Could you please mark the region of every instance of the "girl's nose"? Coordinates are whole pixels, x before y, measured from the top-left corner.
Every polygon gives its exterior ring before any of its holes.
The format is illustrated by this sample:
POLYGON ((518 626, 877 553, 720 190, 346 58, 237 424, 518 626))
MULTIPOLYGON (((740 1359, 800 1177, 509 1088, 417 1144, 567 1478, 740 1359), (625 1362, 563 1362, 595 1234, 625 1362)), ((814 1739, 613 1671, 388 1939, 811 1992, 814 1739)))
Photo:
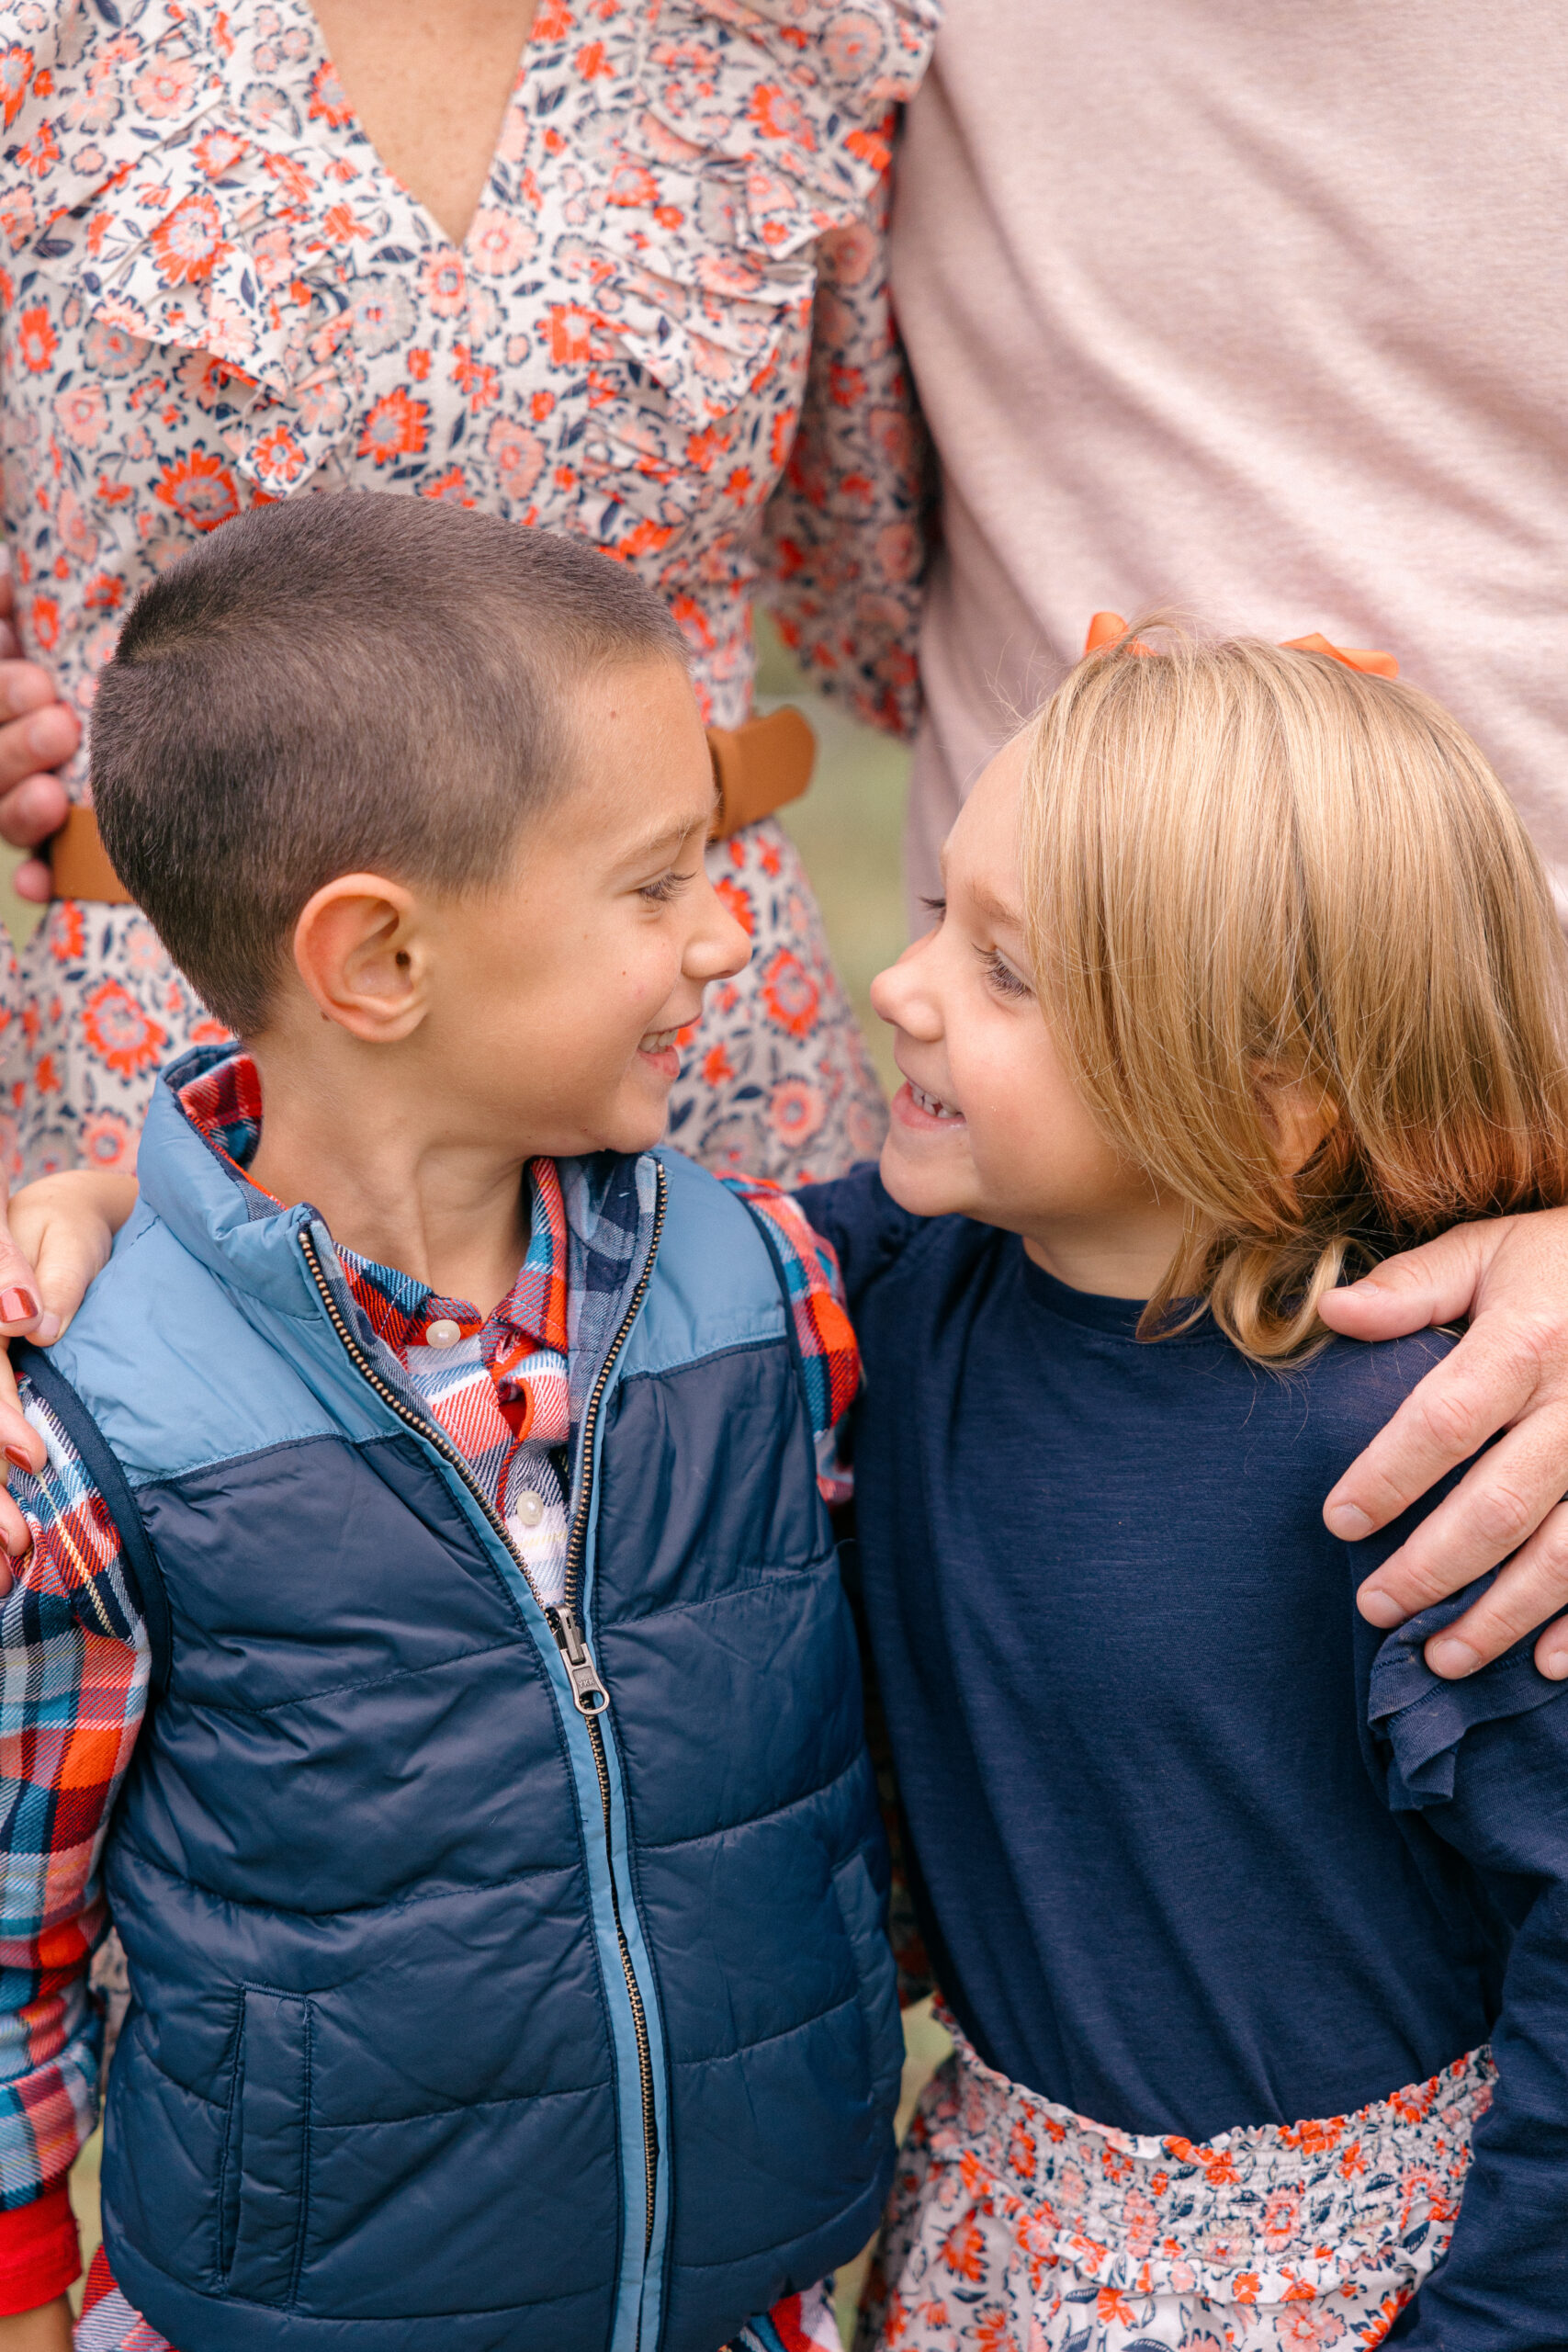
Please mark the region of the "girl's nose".
POLYGON ((872 1007, 885 1022, 924 1042, 934 1042, 943 1033, 939 1003, 933 983, 935 976, 931 950, 937 935, 934 932, 913 943, 894 965, 874 977, 870 990, 872 1007))

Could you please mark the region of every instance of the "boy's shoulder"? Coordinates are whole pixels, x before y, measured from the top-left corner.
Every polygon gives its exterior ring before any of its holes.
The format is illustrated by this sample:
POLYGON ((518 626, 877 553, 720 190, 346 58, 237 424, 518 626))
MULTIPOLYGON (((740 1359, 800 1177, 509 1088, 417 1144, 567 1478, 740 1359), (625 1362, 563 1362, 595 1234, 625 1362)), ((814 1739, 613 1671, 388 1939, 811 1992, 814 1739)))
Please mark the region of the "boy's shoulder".
POLYGON ((67 1329, 47 1351, 49 1364, 67 1382, 112 1448, 132 1487, 302 1438, 330 1434, 334 1425, 284 1353, 250 1322, 215 1278, 144 1203, 139 1204, 67 1329))

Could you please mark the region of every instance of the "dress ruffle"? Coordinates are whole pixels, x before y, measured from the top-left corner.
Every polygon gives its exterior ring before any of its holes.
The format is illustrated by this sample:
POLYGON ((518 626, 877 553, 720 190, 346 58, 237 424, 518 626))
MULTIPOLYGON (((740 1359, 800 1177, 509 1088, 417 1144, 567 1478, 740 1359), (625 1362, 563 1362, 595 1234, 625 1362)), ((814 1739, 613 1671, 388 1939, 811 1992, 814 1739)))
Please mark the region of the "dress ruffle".
POLYGON ((941 16, 940 0, 863 0, 837 6, 825 0, 761 0, 752 6, 653 0, 639 40, 637 89, 597 236, 615 270, 596 296, 603 322, 694 421, 715 420, 733 409, 773 358, 787 319, 808 310, 815 288, 814 243, 866 217, 889 159, 893 108, 911 95, 925 70, 941 16))
MULTIPOLYGON (((51 170, 50 216, 18 223, 17 259, 66 285, 101 333, 100 362, 109 373, 130 372, 151 344, 216 362, 209 405, 230 458, 260 491, 276 495, 314 469, 352 430, 363 385, 355 344, 377 290, 376 263, 393 279, 414 256, 402 247, 375 247, 388 225, 382 207, 363 200, 353 178, 335 203, 290 91, 261 72, 248 74, 222 10, 158 0, 116 40, 96 42, 74 107, 87 126, 81 145, 51 170)), ((57 62, 36 59, 27 97, 39 90, 57 107, 59 77, 71 73, 77 19, 56 28, 57 62)), ((333 104, 329 89, 311 93, 311 107, 333 104)))
POLYGON ((1564 1684, 1543 1676, 1533 1663, 1533 1634, 1488 1666, 1459 1681, 1441 1680, 1427 1667, 1422 1653, 1426 1641, 1464 1612, 1495 1582, 1495 1570, 1447 1600, 1418 1613, 1384 1639, 1371 1666, 1367 1720, 1387 1748, 1389 1805, 1393 1812, 1418 1810, 1449 1802, 1453 1797, 1459 1749, 1468 1731, 1483 1724, 1523 1714, 1564 1695, 1564 1684))

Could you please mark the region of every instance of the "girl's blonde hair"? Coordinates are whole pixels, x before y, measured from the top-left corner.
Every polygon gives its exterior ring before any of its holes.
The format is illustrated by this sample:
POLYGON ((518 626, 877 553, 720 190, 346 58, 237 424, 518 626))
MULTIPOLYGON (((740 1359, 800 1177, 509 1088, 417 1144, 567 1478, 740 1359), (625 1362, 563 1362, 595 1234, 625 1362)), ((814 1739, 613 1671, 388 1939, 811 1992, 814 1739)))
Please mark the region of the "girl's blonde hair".
POLYGON ((1205 646, 1168 635, 1152 655, 1134 650, 1133 633, 1075 670, 1029 728, 1023 826, 1024 899, 1042 1007, 1086 1103, 1113 1144, 1189 1211, 1182 1246, 1139 1329, 1146 1338, 1186 1326, 1175 1302, 1196 1299, 1247 1354, 1269 1362, 1298 1355, 1326 1336, 1315 1311, 1322 1292, 1385 1251, 1462 1218, 1551 1204, 1568 1198, 1568 967, 1542 867, 1506 793, 1475 746, 1440 707, 1406 684, 1356 673, 1330 657, 1246 640, 1205 646), (1279 1161, 1260 1080, 1292 1080, 1334 1120, 1316 1151, 1292 1177, 1279 1161))

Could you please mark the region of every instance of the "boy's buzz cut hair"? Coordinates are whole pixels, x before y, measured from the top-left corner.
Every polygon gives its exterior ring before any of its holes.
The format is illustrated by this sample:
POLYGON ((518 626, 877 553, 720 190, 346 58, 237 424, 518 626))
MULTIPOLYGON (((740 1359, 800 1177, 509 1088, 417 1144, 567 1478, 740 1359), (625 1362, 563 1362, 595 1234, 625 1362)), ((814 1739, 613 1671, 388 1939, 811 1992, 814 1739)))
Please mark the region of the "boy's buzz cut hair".
POLYGON ((574 780, 571 687, 588 673, 652 659, 685 664, 684 640, 663 602, 627 569, 583 542, 412 495, 349 492, 309 495, 261 507, 215 531, 141 594, 98 683, 92 720, 92 786, 100 832, 116 870, 208 1007, 241 1035, 265 1028, 297 918, 314 892, 338 874, 365 869, 447 894, 483 889, 508 872, 518 830, 574 780))

